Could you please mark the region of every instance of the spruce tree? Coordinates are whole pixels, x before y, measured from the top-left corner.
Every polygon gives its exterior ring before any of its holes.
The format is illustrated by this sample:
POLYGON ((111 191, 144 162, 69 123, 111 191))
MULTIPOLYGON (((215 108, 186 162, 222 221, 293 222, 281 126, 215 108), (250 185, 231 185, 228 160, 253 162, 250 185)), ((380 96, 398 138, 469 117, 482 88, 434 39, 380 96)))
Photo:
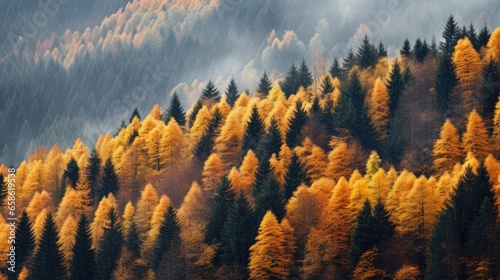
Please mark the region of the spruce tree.
POLYGON ((398 60, 396 59, 393 65, 387 85, 387 89, 389 94, 389 114, 392 118, 398 106, 400 97, 405 88, 405 83, 401 69, 398 60))
POLYGON ((449 107, 449 100, 454 88, 458 81, 455 74, 455 67, 449 55, 444 54, 439 58, 438 65, 434 86, 436 93, 436 98, 438 106, 442 113, 447 111, 449 107))
POLYGON ((229 83, 225 93, 226 95, 226 100, 228 104, 232 107, 234 106, 234 104, 239 97, 238 87, 237 86, 235 82, 234 78, 232 78, 229 83))
POLYGON ((387 57, 387 51, 384 46, 382 42, 380 42, 377 50, 377 54, 379 58, 383 57, 387 57))
POLYGON ((374 66, 376 65, 378 56, 377 51, 373 45, 370 42, 366 34, 359 49, 357 53, 357 58, 360 68, 363 69, 374 66))
POLYGON ((270 80, 265 71, 264 73, 260 80, 258 85, 257 92, 259 92, 265 96, 267 96, 272 88, 272 85, 270 80))
POLYGON ((132 256, 137 260, 140 256, 140 249, 142 244, 137 227, 135 223, 136 222, 132 222, 129 229, 127 236, 125 238, 125 244, 132 254, 132 256))
POLYGON ((23 211, 16 229, 16 242, 15 246, 16 250, 16 270, 14 274, 14 279, 17 279, 17 277, 23 268, 26 264, 32 253, 35 247, 35 236, 33 230, 33 226, 25 210, 23 211))
POLYGON ((306 88, 312 85, 313 81, 312 75, 307 66, 305 62, 305 59, 303 59, 299 69, 299 74, 298 78, 299 82, 299 86, 306 88))
POLYGON ((459 29, 458 25, 453 16, 454 15, 450 15, 445 26, 445 29, 442 34, 444 41, 445 42, 441 42, 441 49, 445 55, 450 55, 454 52, 454 48, 459 38, 460 29, 459 29))
POLYGON ((242 155, 246 155, 247 151, 251 149, 251 150, 256 151, 260 139, 264 131, 264 126, 259 113, 256 104, 252 108, 252 112, 250 118, 245 127, 244 134, 242 141, 242 155))
POLYGON ((111 158, 108 158, 104 166, 103 170, 103 174, 101 182, 100 187, 98 190, 98 194, 97 201, 101 201, 102 197, 106 196, 110 193, 112 193, 115 197, 118 193, 119 188, 119 184, 118 177, 115 171, 114 165, 111 160, 111 158))
POLYGON ((61 245, 58 241, 58 232, 55 223, 51 214, 47 214, 43 228, 42 234, 38 243, 37 249, 33 258, 33 262, 27 279, 32 280, 62 280, 67 278, 67 272, 64 264, 65 260, 61 249, 61 245))
POLYGON ((467 36, 473 45, 476 51, 479 52, 481 47, 479 44, 479 43, 476 31, 474 27, 471 23, 467 32, 467 36))
POLYGON ((349 49, 347 56, 343 59, 342 68, 343 74, 344 72, 343 77, 345 78, 354 65, 358 64, 357 63, 356 58, 352 50, 353 49, 349 49))
POLYGON ((278 123, 274 117, 272 117, 269 127, 267 131, 262 138, 262 140, 260 141, 256 150, 257 156, 260 160, 269 160, 273 153, 278 156, 281 149, 282 143, 281 133, 280 132, 278 123))
POLYGON ((213 82, 210 79, 208 83, 202 91, 202 97, 201 95, 202 100, 212 99, 213 100, 217 102, 220 100, 220 94, 218 90, 215 86, 213 82))
POLYGON ((401 50, 400 51, 401 56, 405 57, 409 57, 411 53, 411 48, 409 40, 406 38, 403 44, 403 46, 401 50))
POLYGON ((221 240, 221 244, 222 252, 221 259, 223 263, 230 265, 234 263, 240 266, 247 267, 250 246, 253 244, 256 232, 256 222, 253 211, 253 210, 241 192, 239 197, 229 210, 227 219, 222 229, 221 240))
POLYGON ((293 148, 300 144, 302 139, 301 138, 301 133, 302 129, 306 123, 308 118, 307 113, 303 107, 302 103, 299 99, 295 104, 294 113, 288 121, 288 129, 286 133, 286 142, 288 147, 293 148))
POLYGON ((292 94, 296 94, 300 86, 299 73, 294 63, 292 65, 289 71, 285 77, 284 81, 280 82, 280 86, 282 90, 287 98, 291 96, 292 94))
POLYGON ((90 155, 89 159, 88 164, 85 169, 85 173, 90 191, 89 197, 90 196, 91 197, 93 201, 98 201, 95 196, 97 192, 96 192, 99 186, 100 177, 101 169, 101 160, 96 150, 94 149, 90 155))
POLYGON ((333 62, 329 70, 329 72, 333 78, 337 77, 339 80, 343 80, 344 76, 344 73, 338 61, 337 57, 335 57, 333 62))
POLYGON ((486 25, 481 29, 481 30, 478 36, 478 45, 481 47, 486 47, 487 44, 490 38, 491 34, 488 29, 486 25))
POLYGON ((179 97, 176 92, 174 92, 168 109, 165 116, 165 122, 167 125, 170 119, 170 118, 174 118, 179 126, 184 126, 186 122, 186 115, 180 101, 179 97))
POLYGON ((188 125, 190 129, 193 125, 196 119, 198 113, 203 106, 203 104, 200 99, 194 105, 189 116, 189 120, 188 125))
POLYGON ((287 202, 293 195, 293 194, 297 189, 306 179, 306 174, 305 169, 300 161, 300 160, 296 153, 293 153, 291 159, 290 163, 287 168, 285 175, 284 192, 284 198, 287 202))
POLYGON ((322 80, 320 86, 322 90, 321 92, 323 96, 327 96, 326 95, 333 92, 334 90, 334 88, 332 84, 332 80, 330 75, 325 75, 322 80))
POLYGON ((94 257, 94 250, 95 249, 91 248, 92 244, 91 229, 90 231, 89 223, 85 215, 82 214, 77 226, 76 233, 75 243, 72 249, 73 257, 71 262, 70 275, 70 279, 75 280, 84 280, 97 279, 97 274, 96 265, 94 257))
POLYGON ((160 226, 159 232, 156 239, 153 249, 153 258, 149 261, 151 261, 151 267, 156 271, 161 263, 163 255, 166 252, 171 248, 173 244, 179 243, 180 239, 179 235, 180 231, 180 223, 175 210, 172 206, 169 206, 168 211, 164 214, 164 219, 160 226))
POLYGON ((194 155, 201 161, 199 162, 205 162, 210 155, 214 146, 216 134, 219 128, 222 123, 222 117, 218 108, 217 108, 214 113, 208 124, 208 126, 205 131, 203 135, 195 147, 194 151, 194 155))
POLYGON ((132 122, 135 116, 136 117, 140 120, 141 120, 141 117, 137 107, 135 107, 129 119, 129 124, 132 123, 132 122))
POLYGON ((425 40, 422 42, 420 38, 417 38, 414 47, 413 52, 415 56, 415 59, 419 62, 423 62, 429 52, 429 48, 427 44, 426 40, 425 40))
POLYGON ((112 279, 113 272, 116 268, 119 257, 120 258, 122 243, 123 245, 124 238, 121 231, 121 227, 118 220, 118 216, 115 209, 111 208, 108 216, 109 220, 109 224, 104 230, 104 234, 99 247, 96 253, 96 259, 97 269, 98 275, 100 279, 112 279))
POLYGON ((234 202, 235 195, 230 182, 225 175, 220 185, 216 190, 214 195, 210 203, 211 209, 211 214, 208 220, 205 230, 205 237, 204 239, 207 244, 215 244, 220 242, 221 236, 221 231, 227 219, 229 209, 234 202))
POLYGON ((375 220, 371 212, 371 203, 367 199, 357 217, 356 223, 351 233, 351 241, 349 247, 348 252, 352 268, 356 267, 362 254, 374 246, 375 234, 373 230, 375 226, 375 220))
POLYGON ((279 221, 284 217, 286 213, 282 196, 280 192, 280 188, 279 184, 273 174, 269 173, 266 177, 261 188, 254 192, 255 200, 255 212, 257 220, 261 220, 265 213, 269 210, 275 214, 279 221))
POLYGON ((76 188, 76 186, 79 181, 79 168, 77 163, 75 159, 71 158, 67 165, 67 167, 63 174, 63 182, 69 181, 68 182, 72 188, 76 188))

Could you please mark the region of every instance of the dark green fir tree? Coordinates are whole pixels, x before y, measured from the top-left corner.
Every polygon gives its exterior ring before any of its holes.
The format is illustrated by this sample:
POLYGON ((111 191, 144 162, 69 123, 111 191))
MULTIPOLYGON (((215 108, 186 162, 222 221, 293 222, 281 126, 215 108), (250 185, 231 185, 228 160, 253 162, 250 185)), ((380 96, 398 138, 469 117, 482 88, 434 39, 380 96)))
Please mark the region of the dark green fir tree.
POLYGON ((256 151, 260 140, 264 132, 264 126, 259 113, 256 105, 254 105, 252 109, 252 113, 251 114, 250 119, 246 124, 242 141, 242 154, 245 155, 247 154, 248 150, 256 151))
POLYGON ((288 122, 288 129, 286 133, 286 142, 289 148, 293 148, 300 144, 302 140, 302 136, 301 133, 302 129, 307 122, 308 118, 307 113, 303 107, 302 103, 300 100, 295 103, 295 107, 292 115, 288 122))
POLYGON ((225 95, 226 93, 226 101, 232 108, 234 105, 234 104, 239 97, 239 93, 238 88, 236 84, 234 79, 232 78, 229 83, 226 90, 225 95))
POLYGON ((257 92, 259 92, 265 96, 267 96, 272 87, 271 82, 269 78, 266 73, 265 71, 264 73, 260 80, 258 85, 257 92))
POLYGON ((102 179, 98 193, 97 201, 100 201, 103 197, 109 195, 107 194, 112 193, 115 197, 118 193, 119 187, 119 185, 118 177, 115 171, 114 165, 111 160, 111 158, 108 158, 104 166, 102 179))
POLYGON ((169 106, 165 116, 164 118, 167 125, 171 118, 174 118, 176 122, 177 122, 179 126, 184 126, 186 122, 186 115, 184 110, 181 104, 180 99, 176 92, 174 92, 169 106))
POLYGON ((104 230, 104 234, 96 253, 97 274, 99 279, 112 279, 113 272, 116 268, 119 259, 121 254, 121 248, 123 244, 124 240, 123 235, 121 231, 121 227, 118 221, 118 216, 115 209, 111 208, 108 218, 109 218, 109 224, 104 230))
POLYGON ((92 239, 91 232, 88 221, 85 215, 82 215, 78 223, 76 231, 75 243, 72 249, 73 257, 71 261, 70 274, 70 280, 88 280, 97 279, 97 271, 96 267, 94 250, 92 247, 92 239))

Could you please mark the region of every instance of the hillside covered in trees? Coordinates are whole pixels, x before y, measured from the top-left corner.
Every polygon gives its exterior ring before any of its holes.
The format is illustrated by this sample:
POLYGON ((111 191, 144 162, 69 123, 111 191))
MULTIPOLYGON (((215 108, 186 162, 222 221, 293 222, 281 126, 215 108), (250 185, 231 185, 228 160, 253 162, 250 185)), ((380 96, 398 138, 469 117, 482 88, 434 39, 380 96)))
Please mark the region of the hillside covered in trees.
MULTIPOLYGON (((0 196, 6 210, 9 169, 15 168, 17 222, 16 237, 16 273, 6 272, 9 243, 0 242, 1 277, 25 279, 499 279, 500 269, 500 27, 490 31, 487 25, 476 31, 473 25, 461 27, 450 15, 440 41, 421 39, 402 41, 399 57, 390 58, 382 42, 374 45, 366 35, 359 46, 345 57, 336 59, 324 73, 313 72, 304 60, 291 66, 283 79, 272 83, 267 73, 262 73, 256 91, 241 91, 234 79, 222 90, 210 81, 192 108, 183 108, 179 95, 174 94, 165 108, 156 104, 147 112, 134 111, 116 130, 100 136, 93 146, 87 148, 79 138, 71 148, 64 151, 57 145, 48 150, 40 147, 18 166, 0 166, 0 196)), ((7 217, 3 215, 0 222, 0 240, 7 240, 10 233, 7 217)))

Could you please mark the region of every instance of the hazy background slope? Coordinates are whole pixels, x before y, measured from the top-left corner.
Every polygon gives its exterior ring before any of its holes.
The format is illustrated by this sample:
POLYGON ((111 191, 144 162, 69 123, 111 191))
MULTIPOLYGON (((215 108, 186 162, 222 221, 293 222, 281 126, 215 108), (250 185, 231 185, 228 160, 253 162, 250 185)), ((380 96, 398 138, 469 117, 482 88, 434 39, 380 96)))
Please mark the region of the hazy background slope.
POLYGON ((367 34, 372 42, 383 41, 392 56, 396 55, 406 36, 413 42, 417 38, 433 34, 438 42, 448 15, 453 14, 460 25, 473 23, 478 29, 487 24, 491 29, 497 26, 500 4, 497 0, 467 1, 381 1, 357 0, 342 1, 268 0, 243 1, 229 0, 200 0, 182 1, 178 0, 104 1, 87 1, 51 0, 45 2, 0 0, 0 7, 0 129, 0 162, 16 164, 40 144, 49 147, 55 142, 66 149, 80 136, 88 146, 92 146, 98 134, 113 131, 122 120, 126 120, 135 106, 144 114, 157 102, 164 108, 168 103, 170 93, 178 91, 186 108, 196 99, 207 80, 213 79, 222 93, 230 77, 235 78, 240 90, 254 91, 259 78, 265 70, 277 81, 293 63, 305 59, 311 68, 321 60, 327 68, 334 57, 343 57, 349 48, 357 48, 363 36, 367 34))

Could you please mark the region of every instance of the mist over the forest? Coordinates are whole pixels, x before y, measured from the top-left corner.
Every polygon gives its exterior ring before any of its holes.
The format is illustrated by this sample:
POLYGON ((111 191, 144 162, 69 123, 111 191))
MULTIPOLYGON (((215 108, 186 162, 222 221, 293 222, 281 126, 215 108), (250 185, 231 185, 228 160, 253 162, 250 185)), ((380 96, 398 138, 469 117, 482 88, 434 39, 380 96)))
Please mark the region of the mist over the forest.
POLYGON ((99 134, 114 133, 122 120, 126 122, 135 106, 144 116, 156 102, 165 109, 169 103, 169 96, 175 91, 179 93, 186 110, 197 99, 206 82, 211 78, 222 94, 232 76, 240 89, 254 93, 259 78, 266 70, 274 82, 282 77, 291 65, 305 59, 311 69, 326 71, 335 57, 342 58, 351 47, 355 52, 366 33, 373 43, 383 42, 392 57, 397 55, 406 36, 413 43, 418 36, 431 42, 430 33, 440 42, 443 28, 449 15, 453 14, 460 26, 473 24, 478 31, 486 24, 491 30, 499 24, 500 2, 494 0, 462 1, 417 1, 321 0, 315 1, 293 0, 263 0, 247 1, 225 0, 192 0, 188 1, 144 0, 127 3, 118 0, 74 2, 66 0, 22 1, 0 0, 0 121, 0 163, 17 164, 41 144, 47 148, 56 143, 64 149, 71 146, 78 135, 91 148, 99 134))

